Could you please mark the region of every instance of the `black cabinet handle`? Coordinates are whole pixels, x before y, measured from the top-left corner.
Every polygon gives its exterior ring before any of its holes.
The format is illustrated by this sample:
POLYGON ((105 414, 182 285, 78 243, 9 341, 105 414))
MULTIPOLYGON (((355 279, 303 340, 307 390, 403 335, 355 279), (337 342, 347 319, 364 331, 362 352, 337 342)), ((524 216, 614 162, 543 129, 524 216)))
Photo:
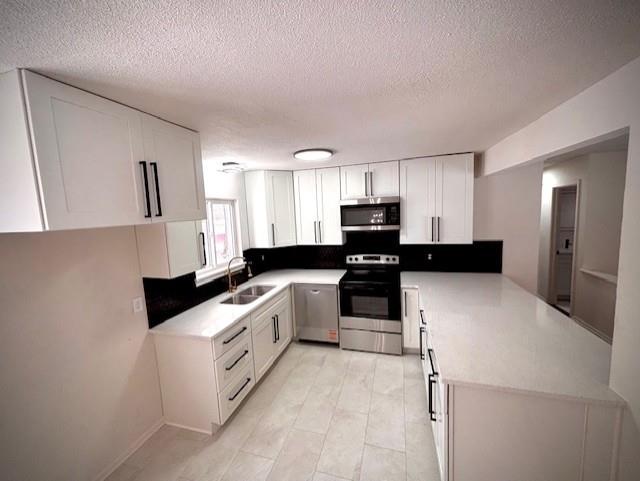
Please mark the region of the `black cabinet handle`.
POLYGON ((404 314, 406 318, 407 316, 407 292, 405 289, 404 294, 404 314))
POLYGON ((431 241, 434 242, 435 242, 435 217, 432 216, 431 219, 432 219, 431 223, 432 231, 431 241))
POLYGON ((420 313, 421 323, 426 326, 426 323, 424 319, 424 310, 422 309, 420 309, 420 313))
POLYGON ((435 370, 435 369, 432 356, 433 352, 434 351, 430 348, 428 348, 427 351, 431 368, 433 375, 436 376, 440 374, 435 370))
POLYGON ((437 241, 439 244, 440 240, 440 216, 437 216, 437 241))
POLYGON ((421 360, 425 360, 425 356, 423 348, 423 341, 422 343, 423 335, 424 331, 425 333, 425 329, 424 327, 420 327, 419 330, 420 347, 419 345, 420 353, 420 358, 421 360))
POLYGON ((199 234, 201 237, 202 246, 203 254, 203 267, 207 265, 206 244, 205 246, 206 241, 205 240, 205 236, 204 232, 200 232, 199 234))
POLYGON ((274 223, 271 224, 272 238, 272 245, 274 246, 276 245, 275 234, 275 227, 274 223))
POLYGON ((276 325, 276 323, 275 316, 272 316, 272 325, 273 341, 271 342, 275 343, 277 342, 276 325))
POLYGON ((158 167, 156 162, 150 162, 150 165, 153 171, 156 194, 156 203, 157 211, 156 216, 160 217, 162 214, 161 199, 159 183, 158 178, 158 167))
POLYGON ((429 374, 428 377, 429 386, 428 393, 429 391, 428 407, 430 419, 432 421, 436 421, 435 412, 433 408, 433 387, 436 382, 435 380, 435 376, 433 374, 429 374))
POLYGON ((239 362, 250 352, 248 350, 244 350, 243 354, 238 357, 230 366, 225 367, 225 370, 228 371, 232 370, 237 364, 239 362))
POLYGON ((280 338, 279 321, 279 316, 277 313, 275 317, 276 317, 277 335, 277 339, 279 342, 280 338))
POLYGON ((146 161, 140 161, 139 163, 142 168, 143 182, 144 191, 145 195, 145 211, 144 218, 151 218, 151 207, 149 189, 149 182, 146 161))
POLYGON ((235 399, 250 382, 251 380, 251 378, 246 378, 246 380, 244 383, 233 396, 229 397, 228 400, 231 401, 235 400, 235 399))
POLYGON ((231 342, 245 331, 247 330, 247 327, 245 325, 241 330, 236 333, 229 338, 223 341, 224 346, 225 345, 231 342))

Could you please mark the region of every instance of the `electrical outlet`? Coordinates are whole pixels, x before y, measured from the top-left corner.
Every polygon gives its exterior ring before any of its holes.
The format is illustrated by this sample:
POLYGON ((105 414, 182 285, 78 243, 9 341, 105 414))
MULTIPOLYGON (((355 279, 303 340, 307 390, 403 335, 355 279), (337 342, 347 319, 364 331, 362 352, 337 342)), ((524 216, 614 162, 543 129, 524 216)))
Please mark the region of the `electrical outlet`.
POLYGON ((144 305, 142 297, 138 297, 133 299, 132 303, 133 307, 133 312, 135 313, 142 312, 144 307, 144 305))
POLYGON ((432 259, 432 253, 427 253, 427 261, 431 261, 432 259))

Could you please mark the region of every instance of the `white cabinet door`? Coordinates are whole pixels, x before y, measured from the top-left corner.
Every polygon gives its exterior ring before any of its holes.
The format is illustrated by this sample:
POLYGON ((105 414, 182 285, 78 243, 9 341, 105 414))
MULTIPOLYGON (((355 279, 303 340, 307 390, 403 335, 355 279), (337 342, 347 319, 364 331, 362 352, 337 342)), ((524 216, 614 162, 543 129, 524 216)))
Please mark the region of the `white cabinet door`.
POLYGON ((340 167, 341 183, 341 200, 354 199, 366 197, 368 193, 367 178, 368 180, 368 164, 360 164, 340 167))
POLYGON ((318 240, 320 244, 331 245, 339 245, 343 243, 343 237, 341 228, 340 205, 340 169, 337 167, 316 170, 316 185, 318 217, 318 240))
POLYGON ((267 206, 271 222, 270 231, 273 246, 287 246, 296 244, 295 214, 295 210, 293 194, 293 181, 292 172, 288 171, 268 171, 266 174, 268 199, 267 206))
POLYGON ((297 243, 303 245, 311 245, 319 243, 318 218, 318 211, 316 189, 316 170, 304 170, 293 172, 296 221, 296 231, 297 243))
POLYGON ((256 382, 263 376, 275 360, 276 354, 275 346, 276 342, 275 320, 273 316, 273 310, 268 309, 256 321, 252 320, 252 334, 253 352, 256 382))
POLYGON ((273 314, 276 316, 277 336, 276 335, 277 340, 275 345, 276 357, 285 349, 291 340, 292 334, 292 318, 290 298, 288 295, 286 298, 278 303, 273 314))
POLYGON ((427 244, 435 242, 435 218, 436 214, 435 201, 435 185, 436 163, 435 158, 419 158, 415 159, 400 161, 400 191, 401 215, 400 244, 427 244))
POLYGON ((130 108, 24 70, 23 75, 27 107, 29 112, 36 163, 41 182, 44 224, 46 229, 66 229, 138 224, 149 222, 145 215, 145 199, 140 162, 144 159, 142 130, 140 113, 130 108))
POLYGON ((420 326, 420 322, 418 302, 418 291, 415 289, 403 289, 402 294, 402 318, 403 340, 403 347, 406 349, 410 349, 416 351, 420 348, 420 334, 419 330, 420 326))
POLYGON ((399 181, 398 177, 399 161, 392 161, 390 162, 382 162, 369 164, 369 196, 375 197, 398 196, 399 194, 399 181))
POLYGON ((447 244, 456 244, 473 243, 473 188, 474 176, 473 153, 443 156, 438 158, 436 166, 436 205, 437 227, 436 234, 437 242, 447 244))
POLYGON ((152 210, 154 221, 162 222, 203 219, 206 217, 200 139, 197 133, 145 114, 143 120, 145 159, 149 164, 150 187, 152 202, 152 210))

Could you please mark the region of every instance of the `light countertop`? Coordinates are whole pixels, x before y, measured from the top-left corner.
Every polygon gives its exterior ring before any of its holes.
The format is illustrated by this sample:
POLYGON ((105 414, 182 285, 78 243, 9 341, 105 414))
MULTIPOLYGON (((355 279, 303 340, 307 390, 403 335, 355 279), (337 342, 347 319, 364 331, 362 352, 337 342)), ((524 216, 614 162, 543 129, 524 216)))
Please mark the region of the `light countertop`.
POLYGON ((611 346, 544 302, 500 274, 404 272, 400 275, 402 287, 414 287, 418 289, 430 336, 443 381, 453 384, 480 385, 493 388, 540 393, 606 403, 623 404, 624 400, 608 387, 611 346))
POLYGON ((151 330, 152 334, 183 336, 205 339, 211 339, 232 326, 238 321, 269 301, 293 283, 337 284, 346 271, 342 270, 308 269, 287 269, 271 271, 261 274, 238 286, 238 291, 253 285, 272 285, 276 287, 252 303, 243 305, 224 304, 220 303, 231 295, 226 292, 217 296, 165 321, 151 330))

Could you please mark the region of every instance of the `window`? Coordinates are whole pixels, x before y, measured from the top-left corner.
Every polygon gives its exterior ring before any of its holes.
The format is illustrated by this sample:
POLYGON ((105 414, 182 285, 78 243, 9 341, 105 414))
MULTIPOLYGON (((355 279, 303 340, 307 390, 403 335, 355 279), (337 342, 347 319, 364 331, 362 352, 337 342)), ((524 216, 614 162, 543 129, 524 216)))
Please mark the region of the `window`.
MULTIPOLYGON (((202 231, 205 235, 205 242, 206 262, 205 267, 196 273, 197 284, 202 284, 220 276, 226 269, 229 262, 233 257, 242 256, 241 244, 237 226, 236 202, 232 200, 207 199, 206 204, 207 219, 202 221, 202 231)), ((238 266, 244 263, 237 261, 238 266)))

